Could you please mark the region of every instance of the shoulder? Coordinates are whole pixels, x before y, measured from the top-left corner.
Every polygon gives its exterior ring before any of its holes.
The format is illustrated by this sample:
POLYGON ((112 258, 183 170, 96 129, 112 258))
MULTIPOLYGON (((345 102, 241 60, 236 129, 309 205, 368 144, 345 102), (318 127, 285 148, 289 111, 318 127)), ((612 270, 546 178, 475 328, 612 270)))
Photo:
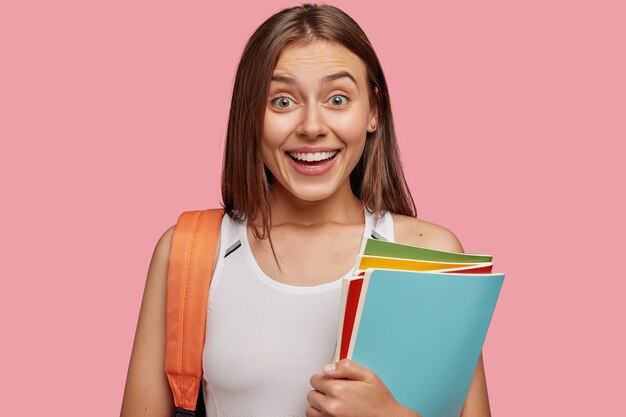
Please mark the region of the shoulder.
POLYGON ((147 279, 147 286, 155 286, 164 288, 167 281, 167 271, 170 251, 171 249, 174 231, 176 226, 174 225, 165 230, 158 240, 154 248, 151 260, 150 261, 149 269, 147 279))
POLYGON ((459 240, 453 232, 442 226, 409 216, 391 213, 394 226, 394 234, 395 242, 410 245, 417 246, 444 251, 461 253, 465 252, 459 240))
POLYGON ((159 239, 157 243, 154 251, 154 255, 160 257, 162 260, 163 258, 167 259, 171 248, 172 240, 174 232, 176 225, 174 225, 166 229, 159 239))

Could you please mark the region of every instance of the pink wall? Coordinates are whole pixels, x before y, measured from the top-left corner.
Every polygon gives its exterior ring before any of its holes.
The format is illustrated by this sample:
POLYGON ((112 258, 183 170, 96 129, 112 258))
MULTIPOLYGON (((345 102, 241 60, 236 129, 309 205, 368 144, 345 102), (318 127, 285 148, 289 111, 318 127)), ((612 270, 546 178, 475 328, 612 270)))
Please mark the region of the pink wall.
MULTIPOLYGON (((375 46, 387 76, 406 172, 421 217, 455 230, 468 252, 489 252, 507 276, 484 347, 485 364, 493 416, 557 415, 562 416, 615 415, 622 409, 625 343, 617 330, 624 327, 624 269, 619 262, 624 244, 624 150, 620 143, 626 139, 625 3, 617 1, 423 2, 413 7, 396 0, 367 5, 356 1, 334 2, 361 24, 375 46)), ((219 176, 232 83, 238 59, 249 34, 269 15, 296 2, 227 2, 217 7, 206 2, 102 1, 13 1, 0 5, 0 109, 3 283, 0 298, 2 330, 3 415, 30 408, 55 416, 71 405, 94 416, 118 415, 147 266, 157 239, 181 211, 218 205, 219 176)))

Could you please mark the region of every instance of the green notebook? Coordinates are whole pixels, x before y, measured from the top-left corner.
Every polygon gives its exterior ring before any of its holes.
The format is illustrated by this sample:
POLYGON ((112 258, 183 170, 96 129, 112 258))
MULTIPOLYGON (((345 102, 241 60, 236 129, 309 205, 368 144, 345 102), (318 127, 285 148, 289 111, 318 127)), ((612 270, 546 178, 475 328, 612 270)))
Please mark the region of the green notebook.
POLYGON ((441 251, 379 240, 369 238, 364 241, 361 253, 364 255, 386 257, 407 259, 442 262, 469 263, 492 262, 492 256, 488 255, 469 254, 441 251))

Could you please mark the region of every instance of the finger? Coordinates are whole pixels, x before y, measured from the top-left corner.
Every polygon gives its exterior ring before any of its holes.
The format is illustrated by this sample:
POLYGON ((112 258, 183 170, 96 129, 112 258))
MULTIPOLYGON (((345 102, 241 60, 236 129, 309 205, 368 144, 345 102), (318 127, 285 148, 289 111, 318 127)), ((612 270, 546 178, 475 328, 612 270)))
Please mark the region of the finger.
POLYGON ((347 359, 344 359, 334 364, 326 365, 322 368, 325 375, 335 378, 345 378, 353 380, 364 381, 370 379, 374 373, 370 369, 366 368, 351 360, 347 359))
POLYGON ((316 390, 311 390, 307 395, 307 400, 310 405, 318 411, 323 409, 322 405, 324 400, 326 396, 322 393, 316 390))
POLYGON ((323 416, 322 412, 316 409, 312 406, 308 406, 306 410, 305 411, 305 416, 308 417, 319 417, 323 416))
POLYGON ((319 391, 324 394, 328 394, 328 383, 332 378, 321 373, 315 373, 310 379, 310 384, 315 390, 319 391))

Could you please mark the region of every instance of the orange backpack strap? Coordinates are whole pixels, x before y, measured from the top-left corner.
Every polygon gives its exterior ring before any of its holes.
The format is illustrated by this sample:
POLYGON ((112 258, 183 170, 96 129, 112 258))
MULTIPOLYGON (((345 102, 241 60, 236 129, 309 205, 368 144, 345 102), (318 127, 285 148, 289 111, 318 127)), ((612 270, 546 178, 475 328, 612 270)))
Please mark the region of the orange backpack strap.
POLYGON ((205 338, 206 314, 210 283, 216 262, 215 255, 217 247, 221 222, 224 213, 224 209, 209 209, 183 212, 179 217, 173 234, 168 266, 167 299, 166 350, 165 366, 168 379, 174 399, 175 407, 174 416, 194 416, 202 374, 202 356, 205 338))

